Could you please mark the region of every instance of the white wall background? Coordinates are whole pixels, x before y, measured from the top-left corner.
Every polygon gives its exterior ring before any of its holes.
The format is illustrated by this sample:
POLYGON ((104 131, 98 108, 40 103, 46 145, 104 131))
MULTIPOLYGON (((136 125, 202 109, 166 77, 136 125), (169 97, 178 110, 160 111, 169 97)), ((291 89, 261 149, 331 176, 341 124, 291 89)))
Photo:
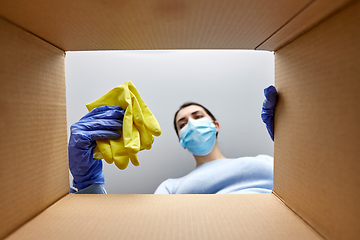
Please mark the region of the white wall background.
POLYGON ((143 151, 138 154, 140 166, 134 167, 130 162, 127 170, 119 170, 114 164, 110 165, 104 161, 105 186, 108 193, 153 193, 159 184, 168 178, 177 178, 185 175, 195 168, 195 161, 192 155, 181 147, 173 128, 173 117, 179 106, 186 101, 195 101, 207 107, 215 116, 220 124, 220 131, 218 141, 221 150, 226 157, 254 156, 260 154, 267 154, 273 156, 273 144, 260 117, 262 102, 264 98, 263 89, 274 83, 274 57, 272 52, 231 50, 188 50, 156 51, 115 51, 67 52, 66 59, 66 71, 68 134, 70 126, 87 113, 86 104, 95 100, 123 82, 131 80, 159 122, 162 129, 162 135, 155 138, 152 149, 143 151))

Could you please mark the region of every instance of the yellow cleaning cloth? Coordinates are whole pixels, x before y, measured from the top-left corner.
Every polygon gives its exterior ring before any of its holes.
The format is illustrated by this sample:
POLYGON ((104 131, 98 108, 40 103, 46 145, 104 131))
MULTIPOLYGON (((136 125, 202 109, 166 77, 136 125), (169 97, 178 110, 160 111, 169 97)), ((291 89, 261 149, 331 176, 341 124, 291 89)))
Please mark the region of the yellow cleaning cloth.
POLYGON ((150 150, 155 136, 160 136, 161 132, 160 125, 139 94, 137 90, 131 81, 127 81, 93 102, 86 105, 87 109, 90 111, 95 108, 103 105, 114 106, 119 106, 125 110, 123 121, 123 127, 120 138, 116 140, 110 140, 106 139, 102 140, 97 140, 97 146, 94 151, 94 158, 103 159, 110 164, 114 162, 119 169, 124 169, 128 166, 129 158, 133 165, 138 166, 139 162, 136 154, 141 150, 145 149, 150 150))

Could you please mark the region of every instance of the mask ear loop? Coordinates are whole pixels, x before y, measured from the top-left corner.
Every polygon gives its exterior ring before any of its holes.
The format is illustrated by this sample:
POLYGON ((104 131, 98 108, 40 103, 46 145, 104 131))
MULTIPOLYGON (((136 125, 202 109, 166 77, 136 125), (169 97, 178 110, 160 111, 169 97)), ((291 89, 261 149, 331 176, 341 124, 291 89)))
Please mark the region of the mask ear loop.
POLYGON ((217 134, 220 132, 218 132, 216 124, 215 124, 215 120, 212 120, 212 122, 215 126, 216 130, 216 134, 215 132, 216 136, 216 140, 217 138, 217 134))

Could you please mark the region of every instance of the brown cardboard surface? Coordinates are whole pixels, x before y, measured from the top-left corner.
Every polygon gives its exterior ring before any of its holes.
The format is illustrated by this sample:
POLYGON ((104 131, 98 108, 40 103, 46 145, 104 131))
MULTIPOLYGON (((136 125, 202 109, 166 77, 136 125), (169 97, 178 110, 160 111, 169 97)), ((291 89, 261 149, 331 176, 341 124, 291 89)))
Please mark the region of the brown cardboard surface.
POLYGON ((130 239, 184 239, 188 240, 195 239, 283 239, 322 239, 316 232, 271 194, 233 195, 75 195, 71 194, 63 198, 16 232, 6 239, 130 239))
MULTIPOLYGON (((45 239, 81 237, 85 238, 164 239, 170 238, 189 239, 311 239, 320 237, 311 228, 271 194, 253 195, 191 195, 169 196, 127 195, 87 196, 69 195, 57 202, 69 189, 68 179, 64 67, 64 52, 56 47, 67 50, 216 48, 214 49, 253 49, 271 36, 260 48, 270 50, 276 49, 333 12, 339 7, 347 4, 348 0, 338 0, 330 2, 305 0, 245 1, 226 0, 178 1, 153 0, 145 1, 77 1, 13 0, 0 2, 0 15, 24 29, 22 29, 0 18, 0 42, 1 120, 0 137, 1 155, 0 176, 2 193, 0 199, 0 239, 19 228, 10 238, 45 239), (18 227, 30 220, 24 227, 18 227)), ((275 124, 275 192, 285 203, 326 238, 355 239, 360 233, 360 209, 359 204, 360 166, 357 148, 360 144, 359 81, 360 3, 356 2, 276 52, 276 85, 280 95, 275 124)))
POLYGON ((68 192, 69 186, 67 156, 66 109, 65 100, 64 61, 64 52, 60 50, 0 18, 0 80, 1 84, 0 105, 1 112, 0 117, 0 152, 1 156, 0 167, 0 187, 1 191, 0 198, 0 238, 5 236, 36 215, 68 192))
POLYGON ((324 0, 317 0, 313 1, 296 16, 292 19, 285 25, 281 28, 262 44, 255 49, 260 50, 270 50, 274 51, 285 45, 302 34, 309 29, 328 16, 353 0, 330 0, 332 1, 324 0))
POLYGON ((254 49, 269 37, 313 0, 299 0, 295 1, 281 0, 260 0, 256 1, 240 0, 172 0, 150 0, 146 1, 140 0, 125 1, 111 0, 106 1, 70 0, 53 1, 41 0, 13 0, 9 1, 0 1, 0 15, 18 25, 62 49, 67 51, 96 50, 158 49, 254 49))
POLYGON ((357 239, 360 234, 360 194, 359 190, 360 182, 360 156, 359 151, 360 137, 360 76, 360 2, 358 1, 337 14, 275 53, 275 64, 276 86, 279 92, 279 100, 276 111, 275 120, 275 160, 274 191, 298 214, 325 237, 331 239, 357 239))

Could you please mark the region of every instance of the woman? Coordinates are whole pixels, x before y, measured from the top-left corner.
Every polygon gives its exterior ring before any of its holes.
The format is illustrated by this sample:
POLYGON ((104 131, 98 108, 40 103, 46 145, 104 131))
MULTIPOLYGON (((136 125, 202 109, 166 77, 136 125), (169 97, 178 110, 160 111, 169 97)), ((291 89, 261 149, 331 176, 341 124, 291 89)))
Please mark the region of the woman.
MULTIPOLYGON (((174 120, 174 127, 181 145, 192 153, 196 161, 196 168, 191 172, 182 178, 165 180, 156 190, 154 194, 180 194, 191 193, 195 194, 253 193, 268 193, 272 191, 273 181, 273 157, 263 155, 233 159, 228 159, 224 157, 219 148, 216 139, 220 129, 220 125, 210 111, 198 103, 187 103, 182 105, 175 115, 174 120)), ((122 129, 122 118, 125 112, 119 107, 102 106, 91 111, 71 127, 71 134, 69 144, 69 162, 70 170, 74 178, 73 185, 80 191, 73 189, 69 192, 84 193, 106 193, 104 186, 104 175, 102 169, 102 161, 91 158, 98 139, 118 139, 120 135, 116 130, 122 129)), ((274 113, 277 100, 277 93, 275 87, 271 86, 264 90, 265 96, 261 115, 272 139, 274 130, 274 113)))

